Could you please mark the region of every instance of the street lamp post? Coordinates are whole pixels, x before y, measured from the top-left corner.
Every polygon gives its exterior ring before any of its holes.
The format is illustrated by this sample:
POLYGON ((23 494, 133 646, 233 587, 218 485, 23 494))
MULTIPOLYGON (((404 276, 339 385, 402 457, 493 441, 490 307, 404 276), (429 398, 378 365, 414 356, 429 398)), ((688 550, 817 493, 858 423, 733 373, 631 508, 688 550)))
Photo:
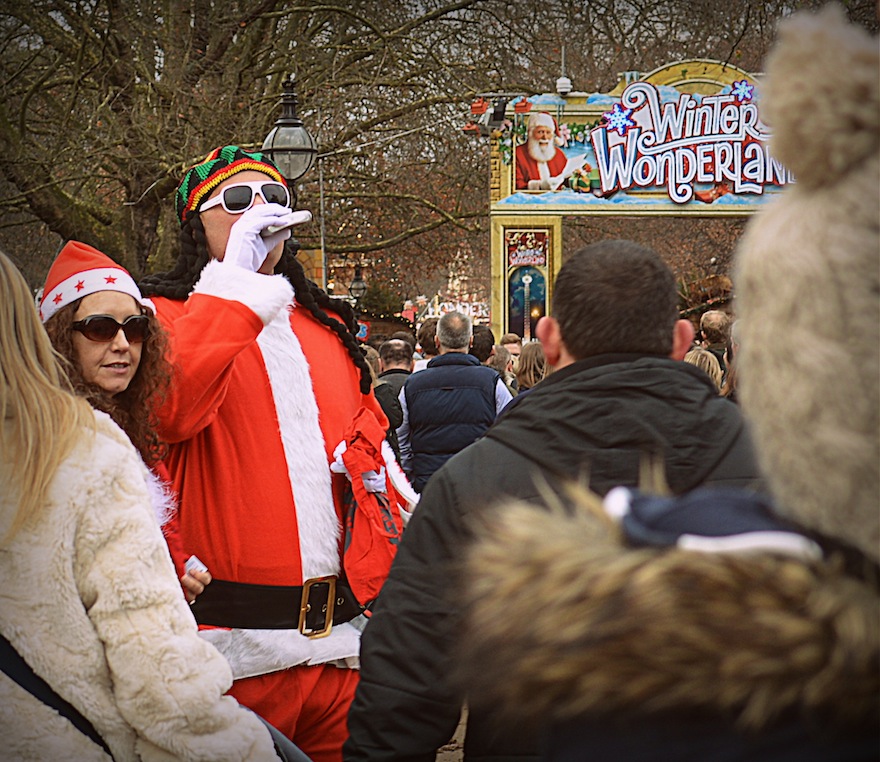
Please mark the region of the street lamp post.
MULTIPOLYGON (((297 205, 296 181, 306 174, 313 165, 317 152, 316 142, 296 113, 297 99, 294 87, 293 74, 282 82, 281 114, 264 140, 261 149, 277 167, 287 182, 291 195, 291 206, 294 210, 297 205)), ((292 236, 287 245, 294 254, 299 250, 299 242, 292 236)), ((321 211, 322 239, 322 260, 323 258, 323 207, 321 211)), ((322 267, 326 281, 326 262, 322 262, 322 267)))
POLYGON ((315 140, 305 128, 301 119, 296 115, 297 99, 294 87, 294 82, 292 74, 282 83, 283 91, 281 102, 282 112, 262 144, 262 149, 276 165, 291 187, 294 208, 296 203, 295 182, 309 171, 315 160, 317 149, 315 140))
POLYGON ((354 277, 349 286, 349 292, 351 296, 355 301, 355 309, 358 310, 360 301, 365 294, 368 288, 367 284, 362 275, 362 269, 360 265, 356 265, 354 277))

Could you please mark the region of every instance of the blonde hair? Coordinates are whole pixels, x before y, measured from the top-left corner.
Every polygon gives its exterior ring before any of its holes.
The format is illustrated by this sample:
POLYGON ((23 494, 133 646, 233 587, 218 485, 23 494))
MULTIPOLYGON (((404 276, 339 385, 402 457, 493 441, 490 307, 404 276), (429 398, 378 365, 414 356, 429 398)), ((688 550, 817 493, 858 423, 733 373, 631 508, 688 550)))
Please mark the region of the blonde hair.
POLYGON ((9 541, 23 525, 27 518, 38 511, 43 504, 57 469, 81 436, 84 427, 95 428, 94 416, 88 403, 72 394, 69 381, 39 319, 34 301, 25 280, 8 257, 0 251, 0 420, 3 424, 0 434, 0 457, 12 495, 18 493, 18 509, 1 543, 9 541))
POLYGON ((700 347, 695 347, 688 351, 684 358, 684 362, 694 365, 704 371, 711 379, 715 385, 716 391, 720 390, 722 381, 723 373, 719 362, 715 355, 707 349, 700 347))
POLYGON ((517 367, 516 376, 519 390, 524 390, 532 387, 542 380, 547 374, 548 369, 542 343, 533 341, 523 344, 520 357, 517 367))

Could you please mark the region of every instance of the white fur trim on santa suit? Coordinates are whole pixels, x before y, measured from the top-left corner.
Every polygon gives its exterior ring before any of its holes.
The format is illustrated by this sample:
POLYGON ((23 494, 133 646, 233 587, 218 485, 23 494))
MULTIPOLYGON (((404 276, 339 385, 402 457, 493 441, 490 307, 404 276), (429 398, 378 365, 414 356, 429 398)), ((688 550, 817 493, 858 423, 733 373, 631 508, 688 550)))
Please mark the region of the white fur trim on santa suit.
POLYGON ((420 499, 420 495, 415 491, 398 462, 392 448, 387 440, 382 442, 382 454, 389 480, 397 493, 407 504, 405 510, 402 506, 398 506, 404 525, 406 525, 420 499))
POLYGON ((152 470, 148 469, 147 478, 147 486, 150 497, 150 501, 153 507, 156 518, 160 526, 164 526, 172 517, 176 509, 176 500, 170 485, 162 481, 152 470))
POLYGON ((281 310, 293 302, 293 287, 283 275, 268 275, 257 273, 217 260, 212 260, 205 266, 192 292, 199 293, 239 302, 253 311, 266 326, 281 310))
MULTIPOLYGON (((285 457, 288 467, 287 474, 295 500, 303 579, 340 573, 339 542, 341 530, 332 495, 331 474, 307 361, 298 339, 291 328, 286 301, 259 335, 258 342, 270 383, 285 457)), ((330 636, 311 640, 295 630, 221 629, 202 630, 201 636, 220 650, 231 666, 235 680, 260 675, 300 665, 329 664, 350 668, 359 667, 360 630, 350 622, 333 626, 330 636)), ((241 298, 241 284, 259 289, 263 282, 280 280, 287 284, 283 277, 243 273, 255 278, 236 279, 234 285, 226 281, 228 271, 218 261, 207 283, 213 288, 222 283, 236 290, 223 296, 243 302, 256 294, 241 298)), ((204 275, 198 289, 205 294, 205 280, 204 275)))
POLYGON ((339 547, 340 527, 332 495, 331 474, 307 361, 297 338, 291 329, 289 316, 286 309, 278 312, 275 318, 259 335, 258 342, 270 382, 288 470, 288 475, 294 496, 299 534, 300 554, 304 579, 339 573, 339 547))

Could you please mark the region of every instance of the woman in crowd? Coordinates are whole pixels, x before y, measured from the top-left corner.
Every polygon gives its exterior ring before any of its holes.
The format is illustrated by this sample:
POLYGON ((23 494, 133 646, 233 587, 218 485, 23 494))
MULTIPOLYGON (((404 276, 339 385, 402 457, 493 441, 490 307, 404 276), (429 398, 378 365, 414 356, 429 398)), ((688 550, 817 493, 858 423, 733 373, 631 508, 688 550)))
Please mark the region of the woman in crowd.
POLYGON ((0 631, 6 640, 0 680, 0 735, 8 759, 147 760, 187 759, 270 760, 276 756, 272 742, 260 720, 223 695, 232 681, 229 667, 217 651, 199 637, 190 610, 183 599, 155 517, 145 467, 126 435, 105 415, 71 393, 70 386, 38 318, 29 289, 9 259, 0 252, 0 482, 5 486, 0 495, 0 631), (21 685, 28 671, 69 706, 58 712, 21 685), (18 656, 24 660, 14 679, 9 675, 18 656))
POLYGON ((50 269, 43 290, 40 313, 54 348, 68 361, 67 370, 76 393, 86 398, 93 407, 106 413, 125 431, 156 478, 150 481, 159 509, 158 517, 188 598, 193 599, 210 579, 209 572, 184 569, 185 554, 180 544, 173 497, 165 486, 170 480, 161 459, 166 452, 155 431, 156 407, 168 390, 173 370, 166 358, 167 342, 165 333, 155 317, 150 302, 144 299, 129 273, 101 252, 83 243, 70 241, 62 248, 50 269))
POLYGON ((517 385, 520 393, 531 388, 543 379, 546 374, 546 362, 543 348, 540 342, 534 341, 523 344, 516 372, 517 385))
POLYGON ((685 356, 683 361, 699 368, 705 372, 711 379, 717 391, 720 391, 722 380, 722 371, 721 366, 714 354, 707 349, 698 346, 691 349, 685 356))

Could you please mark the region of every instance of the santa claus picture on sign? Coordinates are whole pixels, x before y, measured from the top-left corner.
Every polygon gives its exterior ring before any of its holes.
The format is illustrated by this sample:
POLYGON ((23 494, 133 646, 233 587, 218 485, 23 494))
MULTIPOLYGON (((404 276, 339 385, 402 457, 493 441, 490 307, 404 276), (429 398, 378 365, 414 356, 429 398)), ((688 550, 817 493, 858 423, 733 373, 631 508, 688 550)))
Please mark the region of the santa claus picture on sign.
POLYGON ((567 161, 566 157, 560 147, 562 141, 557 132, 556 120, 547 112, 535 112, 529 117, 526 142, 516 148, 516 181, 515 186, 517 190, 556 190, 564 179, 567 161))

